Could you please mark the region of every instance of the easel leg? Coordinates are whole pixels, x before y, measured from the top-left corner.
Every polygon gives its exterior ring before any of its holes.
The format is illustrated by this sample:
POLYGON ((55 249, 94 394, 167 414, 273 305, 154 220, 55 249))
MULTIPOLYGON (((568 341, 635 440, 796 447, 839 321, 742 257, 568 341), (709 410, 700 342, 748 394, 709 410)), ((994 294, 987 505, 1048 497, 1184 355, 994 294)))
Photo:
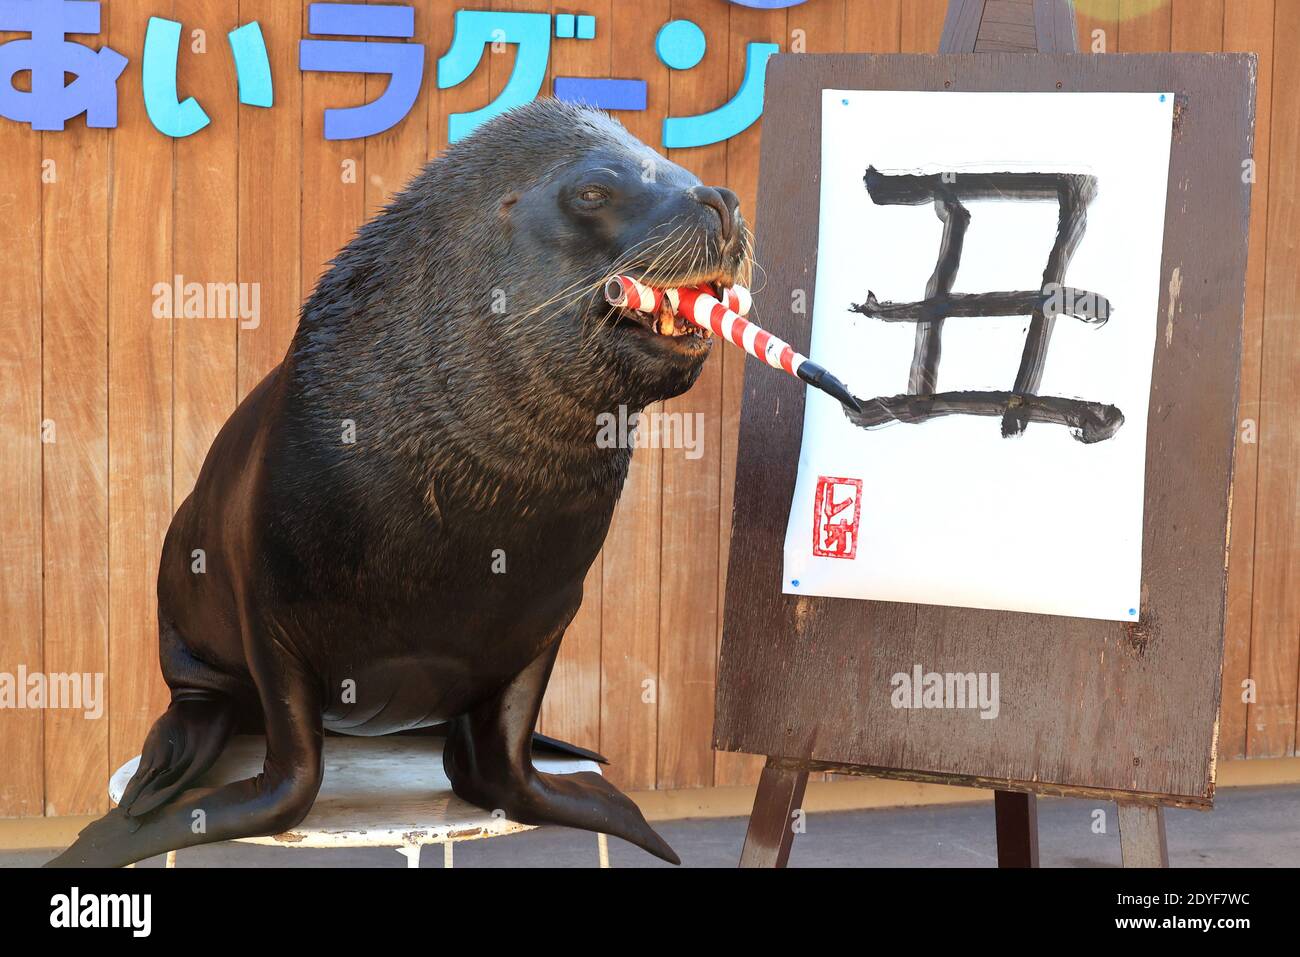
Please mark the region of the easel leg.
POLYGON ((1163 810, 1161 806, 1128 804, 1120 803, 1118 809, 1122 861, 1124 867, 1168 868, 1169 864, 1163 810))
POLYGON ((770 758, 760 779, 740 861, 740 867, 768 867, 785 868, 793 840, 792 815, 802 805, 808 777, 808 771, 773 768, 770 758))
POLYGON ((1039 858, 1036 796, 1030 793, 1003 791, 995 791, 995 813, 998 866, 1002 868, 1035 868, 1039 866, 1039 858))

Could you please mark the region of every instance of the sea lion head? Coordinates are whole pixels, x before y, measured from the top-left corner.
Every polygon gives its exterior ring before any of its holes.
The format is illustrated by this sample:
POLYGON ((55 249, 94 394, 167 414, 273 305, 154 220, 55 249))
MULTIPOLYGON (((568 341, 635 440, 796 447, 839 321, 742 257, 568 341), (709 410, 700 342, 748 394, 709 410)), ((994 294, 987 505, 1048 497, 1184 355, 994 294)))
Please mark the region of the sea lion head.
POLYGON ((496 116, 434 159, 340 251, 306 303, 289 359, 293 404, 300 417, 323 423, 365 415, 374 449, 449 475, 470 459, 479 462, 473 493, 486 500, 502 482, 541 485, 620 483, 628 451, 596 446, 601 417, 624 406, 630 412, 686 391, 698 377, 713 342, 672 315, 646 316, 609 307, 603 292, 612 275, 629 274, 654 287, 748 284, 752 237, 732 191, 703 185, 697 177, 643 144, 603 111, 543 98, 496 116))
POLYGON ((544 98, 499 116, 447 153, 448 167, 461 166, 459 179, 474 181, 465 212, 476 216, 469 236, 491 236, 478 246, 480 256, 493 256, 497 266, 488 285, 497 299, 484 315, 493 336, 501 336, 511 350, 536 357, 570 393, 587 393, 596 405, 609 409, 620 403, 637 408, 684 392, 695 381, 712 346, 709 334, 664 310, 653 316, 607 306, 603 291, 609 277, 627 273, 658 289, 709 284, 718 290, 748 279, 752 237, 736 195, 728 189, 703 185, 695 175, 646 146, 605 112, 544 98), (483 228, 485 216, 494 220, 490 229, 483 228), (478 189, 490 183, 497 193, 478 189))

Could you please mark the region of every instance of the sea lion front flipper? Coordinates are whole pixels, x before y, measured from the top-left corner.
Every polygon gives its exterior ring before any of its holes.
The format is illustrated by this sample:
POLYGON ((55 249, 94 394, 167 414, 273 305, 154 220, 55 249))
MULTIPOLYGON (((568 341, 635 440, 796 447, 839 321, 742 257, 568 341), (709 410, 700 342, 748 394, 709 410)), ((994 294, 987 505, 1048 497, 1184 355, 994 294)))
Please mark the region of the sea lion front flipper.
POLYGON ((527 824, 556 824, 615 835, 672 864, 681 862, 668 844, 650 827, 637 806, 598 773, 547 774, 536 771, 531 760, 532 731, 559 646, 558 640, 491 699, 452 721, 443 754, 444 767, 456 795, 485 809, 504 811, 510 819, 527 824))

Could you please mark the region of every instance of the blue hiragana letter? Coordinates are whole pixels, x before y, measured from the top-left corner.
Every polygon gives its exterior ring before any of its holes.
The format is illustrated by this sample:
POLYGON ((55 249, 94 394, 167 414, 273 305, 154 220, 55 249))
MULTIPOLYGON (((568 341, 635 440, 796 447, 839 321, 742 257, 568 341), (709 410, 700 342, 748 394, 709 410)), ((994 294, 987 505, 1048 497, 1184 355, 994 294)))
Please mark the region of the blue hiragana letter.
POLYGON ((746 54, 746 71, 740 89, 730 102, 711 112, 690 117, 669 117, 664 122, 663 145, 667 148, 677 148, 703 146, 723 141, 744 131, 761 116, 766 65, 769 58, 780 51, 779 45, 767 43, 748 43, 746 54))
MULTIPOLYGON (((180 101, 177 90, 177 67, 182 23, 153 16, 147 23, 142 66, 142 84, 147 115, 155 128, 165 135, 175 138, 187 137, 206 127, 211 120, 193 96, 180 101)), ((270 108, 273 98, 269 60, 259 24, 255 21, 229 32, 228 37, 235 63, 240 103, 270 108)))
POLYGON ((193 97, 179 102, 176 83, 181 24, 164 18, 151 17, 147 25, 142 66, 144 101, 150 121, 159 132, 174 138, 185 138, 209 125, 209 117, 193 97))
POLYGON ((65 39, 68 34, 98 34, 100 30, 100 3, 89 0, 0 0, 0 31, 30 32, 30 39, 19 39, 0 45, 0 116, 18 122, 28 122, 33 130, 63 131, 66 120, 84 112, 88 127, 109 128, 117 126, 117 80, 128 62, 124 56, 106 46, 97 50, 65 39), (31 92, 17 90, 13 85, 14 76, 21 71, 31 71, 31 92), (76 74, 76 80, 65 86, 64 73, 76 74))
MULTIPOLYGON (((390 74, 390 81, 384 93, 373 102, 356 107, 324 110, 324 135, 327 140, 359 139, 381 133, 393 127, 407 116, 418 98, 423 77, 425 49, 422 43, 395 44, 349 41, 301 40, 300 45, 300 69, 304 71, 390 74)), ((344 35, 401 38, 414 37, 414 8, 409 6, 312 3, 309 8, 309 32, 329 36, 344 35)))
POLYGON ((439 89, 454 87, 471 76, 479 64, 486 44, 513 43, 519 46, 511 76, 497 99, 477 111, 451 115, 449 119, 449 140, 454 143, 467 136, 479 125, 511 108, 525 104, 537 97, 545 80, 550 46, 551 17, 545 13, 462 11, 456 13, 453 41, 449 51, 438 61, 437 80, 439 89))
POLYGON ((269 58, 259 23, 253 21, 227 33, 235 63, 239 94, 239 100, 242 104, 268 108, 272 107, 274 102, 273 87, 269 58))

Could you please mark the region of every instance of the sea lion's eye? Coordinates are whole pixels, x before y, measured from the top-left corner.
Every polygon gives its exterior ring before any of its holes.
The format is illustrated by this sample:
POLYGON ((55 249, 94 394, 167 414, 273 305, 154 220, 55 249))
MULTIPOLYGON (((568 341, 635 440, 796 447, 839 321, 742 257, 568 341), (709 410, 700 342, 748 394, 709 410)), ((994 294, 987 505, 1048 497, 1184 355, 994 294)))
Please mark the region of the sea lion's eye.
POLYGON ((580 190, 578 195, 580 200, 585 204, 590 205, 599 205, 605 202, 609 197, 608 190, 600 186, 590 185, 584 187, 580 190))

